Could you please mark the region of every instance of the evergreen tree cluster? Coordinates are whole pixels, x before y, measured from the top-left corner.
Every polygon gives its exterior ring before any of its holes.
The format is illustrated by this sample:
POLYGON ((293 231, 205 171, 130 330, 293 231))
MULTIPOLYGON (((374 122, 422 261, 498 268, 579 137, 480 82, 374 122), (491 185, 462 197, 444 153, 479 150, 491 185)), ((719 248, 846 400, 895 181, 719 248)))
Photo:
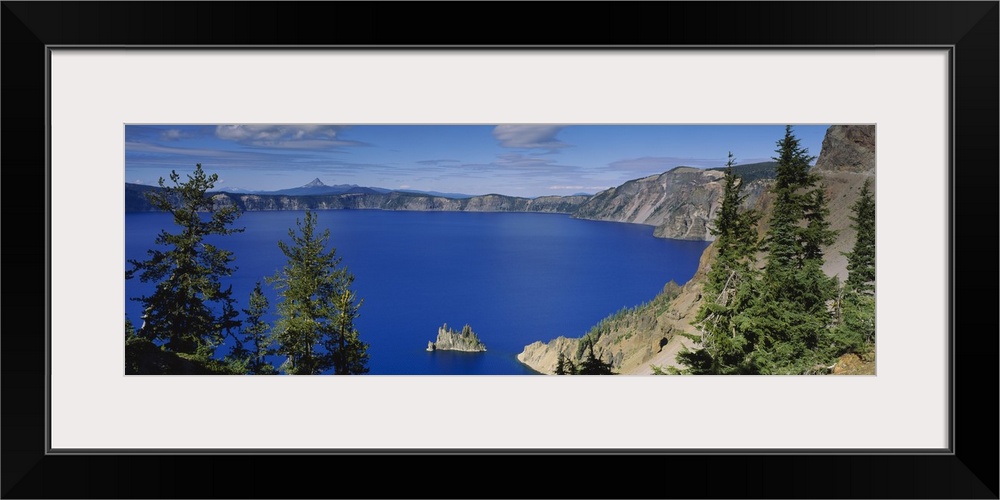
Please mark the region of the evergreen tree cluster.
POLYGON ((826 195, 817 175, 809 171, 812 159, 788 126, 784 137, 777 142, 776 176, 772 189, 774 203, 766 236, 760 241, 757 226, 761 215, 741 208, 743 180, 734 172, 732 152, 727 163, 722 203, 711 230, 716 237, 715 248, 717 255, 705 283, 705 300, 693 324, 700 329, 700 350, 683 350, 677 358, 684 374, 794 374, 825 373, 838 357, 849 352, 868 353, 874 346, 875 206, 869 182, 865 183, 853 208, 852 226, 858 234, 854 249, 847 254, 849 276, 843 285, 823 273, 824 249, 835 241, 836 233, 830 229, 826 195), (757 265, 762 254, 764 266, 757 265))
POLYGON ((288 231, 290 242, 277 242, 288 261, 282 269, 264 280, 279 290, 278 318, 273 325, 263 320, 271 308, 259 281, 251 293, 241 322, 231 286, 222 287, 222 279, 233 275, 235 255, 208 242, 205 238, 243 232, 231 226, 240 214, 234 206, 216 206, 208 192, 218 180, 217 174, 207 175, 199 163, 184 183, 176 172, 170 172, 171 187, 162 177, 158 182, 162 190, 151 191, 146 195, 154 207, 172 214, 174 223, 181 229, 176 233, 161 231, 154 243, 167 248, 149 250, 147 260, 130 260, 125 278, 157 284, 150 295, 134 298, 143 305, 143 324, 137 329, 127 318, 125 324, 125 349, 126 373, 135 374, 351 374, 367 373, 368 349, 354 326, 362 301, 351 288, 354 278, 329 245, 329 230, 317 235, 315 214, 310 211, 288 231), (233 347, 220 360, 215 350, 229 338, 233 347), (285 361, 277 368, 268 361, 272 356, 283 356, 285 361))
POLYGON ((555 375, 612 375, 616 374, 612 370, 612 364, 604 361, 595 355, 593 349, 594 345, 592 340, 588 338, 583 338, 581 344, 584 354, 578 363, 574 363, 562 353, 559 353, 555 370, 555 375))

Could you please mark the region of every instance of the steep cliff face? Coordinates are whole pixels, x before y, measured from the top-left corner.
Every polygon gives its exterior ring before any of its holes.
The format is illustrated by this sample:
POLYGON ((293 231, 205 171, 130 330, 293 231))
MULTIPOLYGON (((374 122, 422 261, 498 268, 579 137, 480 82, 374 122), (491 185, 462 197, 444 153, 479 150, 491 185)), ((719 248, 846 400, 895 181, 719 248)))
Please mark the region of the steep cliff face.
MULTIPOLYGON (((648 303, 627 311, 610 316, 585 335, 593 336, 595 354, 603 360, 611 362, 615 372, 622 374, 652 374, 652 365, 660 367, 677 367, 676 356, 683 348, 694 349, 698 347, 687 335, 699 333, 691 324, 702 304, 702 293, 708 272, 714 260, 716 249, 713 243, 704 252, 694 277, 676 291, 667 289, 648 303)), ((845 280, 847 276, 845 252, 851 251, 857 234, 850 228, 852 207, 865 180, 870 179, 875 191, 874 151, 874 126, 844 126, 829 129, 814 171, 819 175, 827 196, 831 229, 839 232, 835 242, 824 250, 826 274, 845 280), (858 161, 871 158, 871 164, 858 161), (863 170, 855 171, 862 164, 866 165, 863 170)), ((535 370, 547 374, 553 374, 559 352, 576 362, 571 355, 580 351, 583 338, 560 337, 547 342, 535 342, 525 347, 518 359, 535 370)), ((751 207, 763 214, 757 231, 762 238, 766 234, 774 197, 768 192, 771 180, 749 182, 757 191, 751 207)))
MULTIPOLYGON (((710 241, 714 239, 709 230, 709 223, 716 216, 723 187, 722 180, 724 173, 718 170, 706 170, 688 167, 679 167, 665 173, 629 181, 620 186, 600 192, 581 205, 572 215, 577 218, 646 224, 655 226, 654 236, 674 239, 710 241)), ((745 192, 749 195, 746 202, 750 206, 766 188, 766 180, 756 180, 747 183, 745 192)))
POLYGON ((876 125, 833 125, 827 131, 822 144, 822 153, 819 157, 814 168, 818 172, 845 172, 874 174, 876 158, 876 125))
POLYGON ((679 167, 665 173, 629 181, 619 186, 598 193, 577 209, 573 217, 587 219, 646 224, 656 226, 661 237, 696 240, 704 240, 709 236, 706 225, 718 207, 716 203, 723 187, 719 181, 723 176, 722 172, 683 167, 679 167))

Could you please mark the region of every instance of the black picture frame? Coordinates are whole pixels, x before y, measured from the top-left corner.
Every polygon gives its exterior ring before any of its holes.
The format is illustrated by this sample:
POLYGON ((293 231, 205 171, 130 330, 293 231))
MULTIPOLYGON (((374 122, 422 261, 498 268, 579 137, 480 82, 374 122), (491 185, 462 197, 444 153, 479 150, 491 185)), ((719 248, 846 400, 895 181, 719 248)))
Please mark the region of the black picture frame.
POLYGON ((2 494, 4 498, 171 497, 311 498, 316 484, 330 497, 508 497, 873 498, 998 498, 996 379, 998 326, 994 308, 976 311, 975 303, 997 304, 998 92, 998 1, 985 2, 679 2, 553 3, 547 8, 572 12, 572 16, 551 15, 537 3, 355 3, 287 2, 2 2, 3 134, 2 162, 7 183, 4 260, 17 269, 40 269, 34 281, 8 273, 6 331, 2 338, 2 494), (246 46, 415 45, 434 46, 627 46, 952 47, 953 137, 951 230, 953 353, 951 453, 939 454, 583 454, 509 453, 478 461, 478 454, 247 455, 217 454, 50 455, 46 451, 47 296, 48 190, 46 130, 47 46, 246 46), (472 491, 438 478, 444 467, 467 467, 478 489, 472 491), (314 466, 331 470, 329 481, 295 479, 314 466), (373 483, 361 480, 361 473, 373 469, 386 480, 373 483), (544 481, 541 491, 526 486, 528 477, 544 481), (575 478, 556 473, 567 466, 579 472, 575 478))

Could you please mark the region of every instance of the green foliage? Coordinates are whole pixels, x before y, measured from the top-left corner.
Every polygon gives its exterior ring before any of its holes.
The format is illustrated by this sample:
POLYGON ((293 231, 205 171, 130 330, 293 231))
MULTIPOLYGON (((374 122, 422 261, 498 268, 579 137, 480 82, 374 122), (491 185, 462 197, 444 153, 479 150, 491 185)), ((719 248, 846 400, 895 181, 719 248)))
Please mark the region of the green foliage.
POLYGON ((280 369, 289 374, 318 374, 332 368, 335 374, 367 373, 367 344, 360 341, 353 325, 360 303, 350 288, 354 278, 342 264, 335 248, 325 249, 329 238, 329 229, 319 236, 316 232, 316 214, 307 209, 304 220, 296 219, 297 230, 289 229, 288 233, 291 243, 279 241, 278 246, 287 258, 286 265, 267 281, 275 286, 282 300, 277 304, 278 317, 273 330, 273 337, 277 344, 277 353, 287 357, 280 369))
POLYGON ((763 285, 759 294, 749 307, 744 322, 756 336, 752 359, 753 367, 761 373, 802 373, 818 363, 823 363, 820 346, 828 344, 832 317, 829 305, 836 296, 837 280, 823 274, 823 248, 833 242, 837 233, 829 230, 827 200, 817 175, 809 171, 809 164, 813 159, 794 136, 789 125, 783 139, 778 141, 777 176, 774 189, 775 200, 767 242, 767 262, 764 269, 763 285))
MULTIPOLYGON (((334 335, 326 337, 324 341, 324 346, 330 354, 335 374, 339 375, 368 373, 367 363, 369 358, 367 351, 368 345, 360 340, 359 333, 353 325, 358 315, 358 311, 363 301, 357 298, 356 293, 346 288, 353 280, 353 275, 347 274, 347 284, 335 301, 337 312, 334 322, 334 335)), ((469 329, 468 324, 465 329, 469 329)))
POLYGON ((168 359, 166 359, 169 354, 164 352, 150 340, 145 338, 132 335, 126 338, 125 345, 125 374, 165 374, 169 372, 170 368, 170 364, 168 359))
MULTIPOLYGON (((231 368, 228 364, 216 360, 208 359, 196 354, 176 353, 167 351, 162 347, 155 344, 149 339, 138 335, 127 335, 125 342, 125 373, 131 375, 208 375, 237 374, 241 372, 231 368)), ((132 325, 126 323, 126 331, 132 325)))
POLYGON ((567 358, 565 361, 564 370, 566 375, 573 375, 577 374, 578 369, 577 365, 573 363, 573 361, 567 358))
POLYGON ((148 199, 155 208, 170 213, 179 229, 175 234, 162 230, 154 242, 167 248, 148 250, 148 260, 128 260, 133 268, 126 270, 126 280, 138 276, 140 281, 157 283, 152 295, 132 299, 143 303, 144 321, 141 336, 151 341, 162 342, 165 349, 171 352, 209 357, 227 330, 236 324, 232 306, 231 287, 223 288, 221 279, 232 275, 234 258, 231 252, 205 242, 206 236, 235 234, 244 230, 229 228, 240 214, 234 206, 216 208, 207 193, 218 179, 216 174, 206 175, 198 163, 195 170, 184 183, 174 170, 170 175, 173 186, 167 186, 163 178, 158 179, 161 189, 146 192, 148 199))
MULTIPOLYGON (((237 320, 239 314, 234 305, 234 301, 227 301, 222 305, 221 324, 223 334, 216 341, 213 345, 213 349, 223 342, 225 338, 229 338, 233 340, 234 344, 229 354, 223 359, 223 363, 230 367, 231 371, 238 374, 246 374, 248 369, 247 366, 249 354, 237 332, 241 325, 241 322, 237 320)), ((205 354, 210 357, 212 353, 211 351, 205 354)))
POLYGON ((711 277, 710 282, 717 287, 723 284, 726 269, 737 267, 745 267, 746 261, 755 255, 758 245, 755 226, 761 215, 752 210, 745 210, 741 208, 747 196, 741 192, 745 182, 734 170, 735 163, 733 154, 729 152, 724 181, 724 188, 722 204, 710 230, 717 240, 718 256, 717 262, 721 262, 722 266, 716 265, 716 269, 723 268, 723 272, 711 277))
POLYGON ((866 303, 857 299, 858 294, 844 296, 839 327, 833 314, 838 288, 837 279, 823 274, 824 248, 835 241, 836 233, 830 229, 828 204, 825 191, 808 165, 813 159, 794 136, 789 125, 782 140, 777 141, 776 176, 772 189, 774 200, 768 232, 762 246, 755 245, 758 215, 739 211, 742 200, 738 180, 732 173, 732 155, 728 165, 723 203, 714 226, 717 255, 705 286, 706 297, 694 323, 701 331, 701 349, 681 351, 676 359, 685 368, 680 372, 695 374, 791 374, 814 373, 817 366, 825 366, 867 335, 866 303), (763 270, 756 267, 757 250, 766 251, 763 270), (848 322, 861 330, 844 327, 848 322))
POLYGON ((733 155, 729 152, 722 201, 711 231, 715 237, 716 257, 708 274, 705 289, 706 298, 693 323, 703 334, 695 340, 702 344, 702 348, 694 351, 684 350, 677 355, 678 362, 685 366, 684 373, 699 374, 731 374, 752 372, 753 368, 748 365, 755 341, 753 333, 741 328, 741 314, 748 308, 759 292, 760 272, 756 269, 757 235, 755 226, 759 218, 757 212, 741 209, 745 196, 742 192, 743 182, 733 169, 733 155))
POLYGON ((587 342, 586 353, 579 365, 575 370, 575 375, 613 375, 612 367, 611 363, 605 362, 595 355, 592 342, 587 342))
POLYGON ((561 351, 558 355, 557 362, 555 370, 555 375, 566 375, 570 373, 567 369, 567 360, 564 354, 561 351))
MULTIPOLYGON (((680 351, 675 359, 686 368, 678 371, 683 374, 722 374, 722 367, 717 356, 713 356, 707 349, 703 348, 692 351, 685 348, 680 351)), ((659 367, 654 367, 654 375, 664 375, 671 374, 668 366, 667 371, 659 367)))
MULTIPOLYGON (((767 179, 774 179, 776 176, 776 162, 761 162, 751 164, 737 165, 733 166, 733 170, 743 181, 748 183, 756 180, 767 179)), ((707 169, 708 170, 725 171, 729 169, 729 164, 725 167, 718 167, 707 169)))
POLYGON ((846 287, 844 296, 841 302, 839 323, 835 332, 834 345, 838 355, 847 352, 864 352, 869 350, 875 341, 875 296, 867 294, 846 287))
POLYGON ((875 292, 875 271, 876 209, 873 193, 871 191, 871 182, 869 178, 864 184, 859 194, 859 198, 853 206, 854 213, 851 218, 853 222, 851 227, 856 230, 856 242, 851 252, 845 254, 848 258, 847 268, 850 273, 845 283, 848 287, 860 293, 873 296, 875 292))
POLYGON ((131 320, 126 317, 124 322, 125 330, 125 336, 126 340, 137 336, 137 333, 131 320))
POLYGON ((653 375, 678 375, 686 373, 672 366, 662 367, 653 364, 649 365, 653 375))
POLYGON ((258 280, 249 297, 249 308, 242 310, 246 317, 242 331, 242 338, 237 341, 231 354, 232 358, 241 360, 248 374, 276 374, 277 370, 266 360, 266 356, 275 354, 273 340, 270 334, 270 325, 262 319, 269 309, 269 303, 261 288, 261 284, 258 280))
POLYGON ((573 357, 578 360, 583 358, 587 342, 596 343, 605 336, 617 331, 626 330, 623 334, 616 338, 613 342, 617 343, 631 337, 636 328, 640 328, 642 321, 649 321, 663 314, 668 308, 671 300, 677 296, 681 287, 671 280, 656 297, 633 307, 623 307, 601 320, 594 326, 581 338, 573 357))
POLYGON ((873 195, 870 189, 871 180, 866 180, 859 194, 859 198, 853 206, 852 226, 856 231, 856 240, 852 251, 844 254, 848 257, 848 277, 841 292, 838 310, 837 326, 831 341, 831 349, 837 353, 850 352, 865 352, 871 349, 875 340, 875 205, 873 195))
POLYGON ((561 352, 558 355, 555 371, 555 375, 614 375, 612 363, 603 361, 594 354, 594 345, 592 339, 585 337, 578 342, 579 349, 582 354, 575 356, 579 363, 575 363, 561 352))

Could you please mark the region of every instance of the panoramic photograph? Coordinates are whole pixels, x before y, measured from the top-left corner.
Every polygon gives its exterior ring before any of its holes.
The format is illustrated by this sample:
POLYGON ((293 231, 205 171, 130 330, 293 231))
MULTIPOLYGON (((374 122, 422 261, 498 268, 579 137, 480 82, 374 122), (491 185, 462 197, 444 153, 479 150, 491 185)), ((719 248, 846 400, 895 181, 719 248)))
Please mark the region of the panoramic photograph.
POLYGON ((128 124, 124 126, 124 374, 139 375, 876 375, 875 199, 876 126, 868 124, 681 125, 521 124, 394 125, 330 124, 128 124))

